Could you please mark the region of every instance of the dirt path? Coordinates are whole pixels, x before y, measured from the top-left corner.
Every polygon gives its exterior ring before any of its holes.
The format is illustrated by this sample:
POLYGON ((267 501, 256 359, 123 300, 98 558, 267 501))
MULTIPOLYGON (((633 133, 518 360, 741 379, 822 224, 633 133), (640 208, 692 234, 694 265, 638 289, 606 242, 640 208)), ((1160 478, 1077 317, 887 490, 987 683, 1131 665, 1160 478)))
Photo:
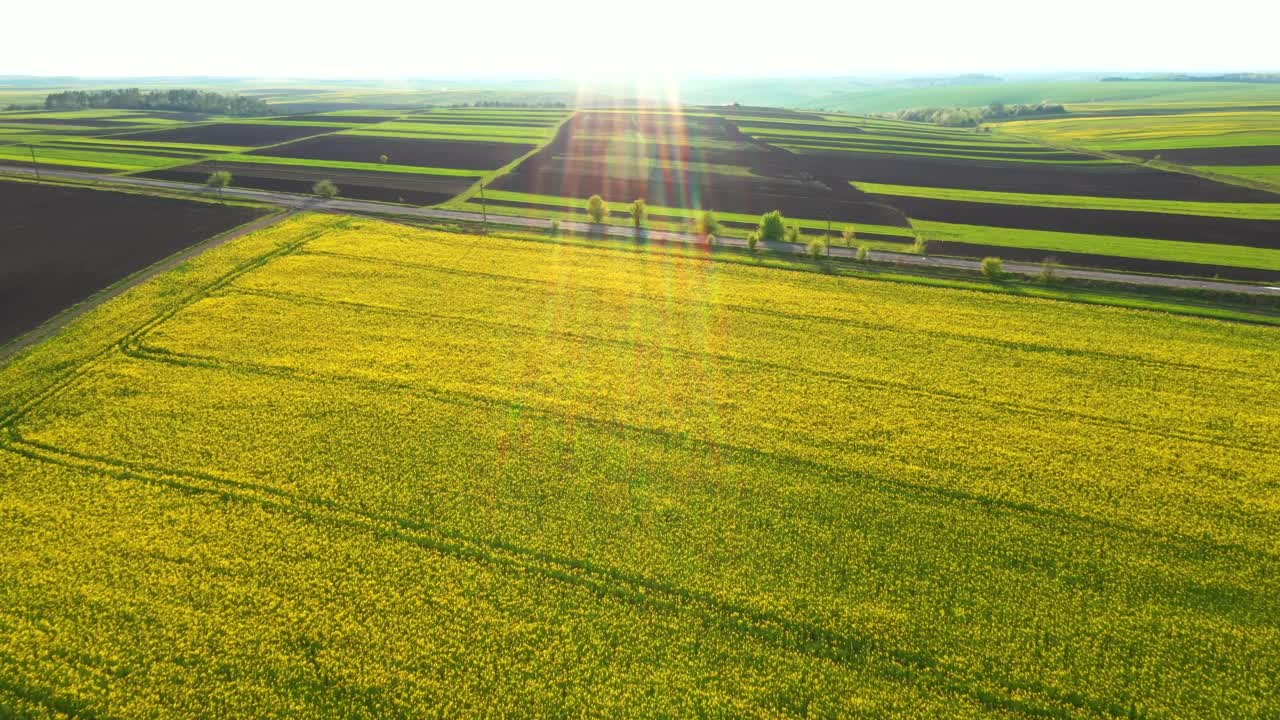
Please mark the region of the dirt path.
POLYGON ((188 247, 116 283, 53 317, 39 326, 0 348, 0 364, 27 348, 55 334, 73 320, 131 288, 159 274, 170 270, 191 258, 249 233, 272 226, 297 213, 297 209, 290 209, 260 218, 188 247))
MULTIPOLYGON (((355 214, 476 223, 483 219, 480 213, 344 199, 326 200, 313 196, 240 188, 226 188, 223 193, 229 198, 267 203, 297 210, 313 210, 355 214)), ((1280 288, 1225 281, 1147 275, 1100 270, 1064 269, 1057 270, 1059 277, 1074 278, 1151 287, 1195 289, 1265 296, 1280 296, 1280 288)), ((73 171, 41 169, 41 176, 71 180, 106 188, 115 187, 145 188, 211 196, 217 192, 202 185, 127 176, 104 176, 73 171)), ((982 262, 976 260, 932 257, 886 251, 872 251, 869 256, 874 261, 910 266, 980 271, 982 262)), ((583 233, 602 232, 612 237, 631 238, 635 235, 630 228, 613 226, 602 228, 584 222, 566 221, 560 224, 564 231, 583 233)), ((548 228, 548 220, 488 213, 488 221, 495 224, 544 231, 548 228)), ((807 247, 799 243, 773 242, 760 244, 763 249, 784 254, 805 254, 807 247)), ((1038 275, 1041 268, 1037 264, 1008 262, 1003 265, 1006 272, 1030 276, 1038 275)), ((647 233, 649 238, 671 242, 691 242, 691 237, 681 233, 652 230, 647 233)), ((856 249, 832 247, 830 253, 832 257, 856 258, 856 249)), ((30 168, 0 167, 0 173, 31 175, 30 168)), ((733 247, 746 247, 745 239, 721 238, 721 244, 733 247)))

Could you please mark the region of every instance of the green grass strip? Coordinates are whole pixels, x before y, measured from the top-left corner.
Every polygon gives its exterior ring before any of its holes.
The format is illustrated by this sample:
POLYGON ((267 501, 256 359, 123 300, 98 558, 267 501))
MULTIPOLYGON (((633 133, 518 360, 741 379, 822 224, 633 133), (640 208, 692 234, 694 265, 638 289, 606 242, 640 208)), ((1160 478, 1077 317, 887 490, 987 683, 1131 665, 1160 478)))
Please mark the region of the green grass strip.
POLYGON ((1280 271, 1280 250, 1205 243, 1015 229, 915 220, 914 225, 927 239, 1019 248, 1155 260, 1160 260, 1280 271))
POLYGON ((232 154, 217 157, 219 161, 308 167, 359 170, 425 175, 465 177, 477 177, 492 171, 472 169, 439 168, 377 163, 308 159, 242 154, 232 154))
POLYGON ((1099 159, 1079 160, 1057 160, 1020 158, 1010 155, 997 157, 987 156, 977 156, 955 153, 936 153, 907 151, 891 148, 866 148, 834 147, 815 144, 771 143, 777 147, 804 152, 810 152, 816 150, 845 152, 850 153, 915 156, 1011 163, 1062 165, 1109 165, 1122 164, 1121 161, 1099 159))
POLYGON ((926 187, 857 182, 850 183, 865 192, 874 194, 1010 205, 1063 208, 1146 212, 1228 218, 1280 220, 1280 203, 1224 203, 1042 194, 1014 193, 950 188, 926 187))
POLYGON ((485 135, 462 135, 452 134, 385 131, 373 129, 357 129, 345 131, 338 134, 368 137, 376 137, 409 140, 443 140, 453 142, 485 142, 504 143, 524 145, 536 145, 546 138, 537 138, 485 135))
POLYGON ((1280 165, 1273 165, 1269 166, 1196 166, 1197 168, 1217 173, 1263 180, 1273 180, 1280 179, 1280 165))
MULTIPOLYGON (((117 152, 82 150, 74 148, 59 148, 44 146, 39 146, 34 150, 39 163, 120 169, 153 168, 172 164, 176 161, 182 161, 181 158, 164 157, 117 152)), ((31 158, 30 150, 24 146, 0 146, 0 158, 4 158, 29 162, 31 158)))
POLYGON ((58 137, 51 136, 45 139, 51 141, 73 140, 78 144, 92 144, 127 145, 136 146, 140 152, 151 148, 166 150, 172 149, 181 150, 189 150, 212 153, 234 153, 254 149, 249 146, 235 146, 213 145, 160 141, 137 140, 122 136, 84 137, 79 136, 69 137, 64 136, 58 137))
MULTIPOLYGON (((454 136, 480 136, 522 138, 521 142, 544 139, 554 131, 551 127, 526 127, 460 124, 421 122, 390 122, 379 124, 369 130, 380 133, 427 134, 454 136)), ((361 132, 369 132, 358 129, 353 134, 361 132)))
MULTIPOLYGON (((962 138, 925 136, 917 134, 903 134, 880 132, 826 132, 793 130, 787 129, 741 127, 743 133, 766 140, 777 138, 820 141, 825 140, 839 140, 843 142, 917 143, 937 146, 944 149, 950 147, 998 150, 1005 148, 1018 148, 1024 150, 1031 150, 1040 146, 1024 141, 1011 141, 1007 139, 995 139, 990 135, 971 134, 962 138)), ((1052 147, 1045 150, 1053 151, 1052 147)))
MULTIPOLYGON (((585 206, 586 199, 485 189, 486 199, 520 202, 543 206, 550 210, 561 208, 579 209, 585 206)), ((855 223, 857 231, 902 237, 904 241, 914 239, 914 234, 910 228, 855 223)), ((656 205, 647 205, 650 214, 686 218, 695 218, 703 211, 699 210, 656 205)), ((757 224, 760 219, 760 215, 714 211, 717 220, 757 224)), ((814 231, 826 231, 827 220, 787 218, 787 224, 814 231)), ((522 208, 494 207, 493 212, 499 214, 521 214, 522 208)), ((839 234, 850 222, 833 219, 831 226, 834 234, 839 234)), ((629 201, 610 201, 611 208, 617 210, 629 205, 629 201)), ((474 204, 468 204, 464 209, 475 210, 474 204)))

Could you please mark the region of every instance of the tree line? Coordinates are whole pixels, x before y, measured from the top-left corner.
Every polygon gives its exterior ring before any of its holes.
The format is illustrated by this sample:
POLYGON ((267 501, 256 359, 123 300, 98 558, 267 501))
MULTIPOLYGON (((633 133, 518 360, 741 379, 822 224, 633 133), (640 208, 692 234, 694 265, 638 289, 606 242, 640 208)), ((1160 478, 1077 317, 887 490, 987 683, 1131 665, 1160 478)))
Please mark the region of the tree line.
POLYGON ((997 102, 984 107, 921 108, 899 111, 888 116, 894 119, 908 121, 925 122, 952 127, 975 127, 987 121, 1033 116, 1065 114, 1066 110, 1062 104, 1042 102, 1037 104, 1017 104, 1007 105, 997 102))
POLYGON ((157 90, 144 92, 137 88, 82 91, 76 90, 48 94, 44 106, 48 110, 111 109, 137 109, 179 111, 219 115, 244 116, 258 116, 271 114, 267 104, 263 100, 235 95, 192 89, 157 90))

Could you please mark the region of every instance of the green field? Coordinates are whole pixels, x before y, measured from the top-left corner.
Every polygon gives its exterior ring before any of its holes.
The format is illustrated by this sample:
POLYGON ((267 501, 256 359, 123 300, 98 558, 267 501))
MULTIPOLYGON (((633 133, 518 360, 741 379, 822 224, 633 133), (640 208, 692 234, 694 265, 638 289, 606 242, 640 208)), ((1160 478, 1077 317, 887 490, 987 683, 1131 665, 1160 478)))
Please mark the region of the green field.
MULTIPOLYGON (((485 197, 490 201, 511 201, 534 206, 517 208, 495 205, 490 210, 495 214, 507 214, 546 219, 582 221, 586 218, 586 202, 577 199, 559 196, 492 190, 485 190, 485 197)), ((651 216, 679 218, 671 222, 651 217, 646 224, 647 229, 681 231, 687 228, 687 221, 695 220, 702 214, 702 210, 649 204, 646 209, 651 216)), ((897 242, 869 243, 869 247, 902 250, 902 243, 911 243, 916 237, 910 228, 867 224, 863 223, 855 225, 858 232, 890 235, 901 239, 897 242)), ((725 237, 745 237, 761 219, 753 214, 714 211, 713 216, 722 223, 735 223, 750 227, 725 226, 720 234, 725 237)), ((788 218, 787 224, 798 228, 808 235, 826 234, 828 223, 823 220, 788 218)), ((474 212, 479 206, 479 195, 475 194, 466 199, 456 199, 443 207, 474 212)), ((605 224, 617 227, 633 227, 630 217, 615 215, 605 219, 605 224)), ((611 211, 626 211, 630 204, 615 202, 608 205, 611 211)), ((849 224, 834 223, 829 226, 834 235, 843 231, 849 224)))
MULTIPOLYGON (((377 162, 376 155, 367 161, 270 156, 250 153, 270 147, 283 147, 300 140, 327 135, 350 135, 407 140, 521 144, 537 146, 549 139, 569 113, 556 110, 462 108, 418 112, 357 109, 291 119, 288 115, 259 118, 188 118, 181 120, 158 113, 123 110, 97 110, 0 113, 0 164, 29 166, 33 147, 37 162, 49 169, 86 169, 114 174, 139 174, 158 171, 182 171, 184 166, 206 168, 211 161, 239 163, 233 186, 273 188, 271 179, 246 174, 261 166, 294 167, 302 171, 357 171, 387 175, 482 178, 491 179, 506 169, 494 169, 478 159, 475 167, 438 167, 377 162), (201 127, 211 124, 235 127, 233 145, 202 142, 138 139, 137 131, 163 129, 199 133, 201 127), (252 141, 257 128, 321 127, 304 138, 285 139, 268 145, 252 141), (125 123, 109 126, 61 124, 79 119, 125 123), (239 128, 245 129, 242 141, 234 140, 239 128), (366 122, 368 117, 383 118, 382 122, 366 122), (58 121, 41 125, 40 120, 58 121)), ((404 190, 394 182, 387 182, 387 188, 377 200, 394 201, 404 190)), ((298 185, 304 192, 312 183, 298 185)), ((197 180, 183 175, 183 181, 197 180)))
POLYGON ((1054 252, 1084 253, 1122 258, 1133 258, 1280 271, 1280 250, 1233 245, 1100 235, 959 224, 915 219, 913 224, 926 240, 954 241, 999 247, 1033 249, 1054 252))
POLYGON ((1221 203, 1062 195, 1052 194, 994 192, 989 191, 858 182, 854 185, 867 193, 1013 205, 1108 210, 1138 211, 1215 217, 1280 220, 1280 196, 1275 204, 1255 203, 1221 203))
POLYGON ((1280 503, 1273 472, 1280 445, 1280 336, 1275 328, 712 261, 652 248, 631 251, 447 234, 337 216, 305 215, 215 249, 101 306, 0 370, 0 712, 21 717, 394 716, 439 715, 810 717, 1272 717, 1280 710, 1271 681, 1280 670, 1280 503))
POLYGON ((1069 110, 1088 110, 1092 108, 1139 107, 1220 104, 1256 104, 1280 102, 1280 94, 1275 85, 1222 82, 1188 82, 1166 81, 1118 82, 1045 80, 1041 81, 1015 81, 948 87, 896 88, 868 88, 845 92, 835 91, 799 105, 806 108, 822 108, 854 113, 877 113, 924 107, 978 107, 997 102, 1007 104, 1034 104, 1046 101, 1068 105, 1069 110))
MULTIPOLYGON (((872 248, 906 250, 918 230, 967 245, 935 249, 980 257, 1016 247, 1014 258, 1038 262, 1052 253, 1081 253, 1071 261, 1102 269, 1118 265, 1112 258, 1143 259, 1142 271, 1271 282, 1274 245, 1265 227, 1240 221, 1280 222, 1275 203, 1236 187, 1212 188, 1227 181, 1280 190, 1280 165, 1207 164, 1183 167, 1167 161, 1148 162, 1134 153, 1280 147, 1279 112, 1251 109, 1219 83, 1123 83, 1061 84, 1072 93, 1104 84, 1111 93, 1079 115, 996 124, 991 132, 828 112, 810 113, 718 107, 599 107, 579 111, 524 107, 421 107, 407 101, 392 108, 371 107, 359 88, 318 88, 310 101, 294 92, 280 94, 281 108, 301 107, 331 92, 347 98, 348 110, 246 119, 191 118, 124 110, 0 113, 0 164, 29 165, 31 149, 48 169, 77 168, 201 183, 216 162, 237 163, 233 186, 306 192, 326 173, 353 180, 346 190, 359 199, 479 211, 479 184, 487 185, 494 214, 546 219, 583 219, 586 196, 601 191, 616 209, 640 196, 651 201, 654 230, 685 230, 688 219, 709 208, 725 223, 721 235, 747 237, 763 212, 783 208, 790 224, 810 235, 856 226, 872 248), (439 148, 440 159, 396 151, 382 164, 376 147, 344 154, 342 148, 289 150, 301 137, 263 145, 254 131, 318 126, 312 138, 359 138, 372 145, 403 143, 439 148), (558 182, 539 185, 516 179, 569 121, 587 114, 604 120, 576 131, 552 164, 558 182), (485 161, 485 148, 497 142, 533 148, 519 157, 485 161), (182 132, 171 141, 135 139, 134 131, 162 129, 182 132), (1044 208, 1043 218, 1008 220, 1013 208, 1044 208), (1177 170, 1202 173, 1207 185, 1190 189, 1177 170), (474 163, 457 157, 455 143, 475 143, 474 163), (238 134, 200 135, 205 125, 234 126, 238 134), (1150 227, 1135 227, 1129 212, 1150 212, 1150 227), (1205 232, 1186 230, 1168 216, 1184 217, 1205 232), (61 125, 78 119, 122 126, 61 125), (867 196, 849 196, 850 182, 867 196), (414 183, 432 185, 416 197, 414 183)), ((990 87, 933 88, 940 100, 990 87)), ((609 224, 628 225, 625 217, 611 217, 609 224)), ((1272 92, 1265 84, 1244 94, 1272 92)), ((1031 91, 1006 82, 1009 92, 1031 91)))
POLYGON ((1280 112, 1223 111, 1206 113, 1198 112, 1163 115, 1152 117, 1108 116, 1093 116, 1075 119, 1026 120, 1001 123, 998 128, 1008 132, 1029 134, 1051 140, 1103 150, 1117 151, 1255 146, 1280 144, 1280 112))
MULTIPOLYGON (((997 128, 1002 132, 1065 146, 1076 146, 1090 150, 1149 157, 1155 153, 1164 162, 1179 163, 1176 150, 1230 150, 1233 155, 1246 154, 1249 148, 1260 148, 1272 153, 1280 144, 1280 105, 1273 110, 1257 112, 1226 108, 1212 112, 1193 111, 1155 116, 1100 115, 1076 118, 1001 123, 997 128), (1172 151, 1166 159, 1160 151, 1172 151)), ((1209 162, 1182 163, 1223 176, 1265 183, 1280 192, 1280 183, 1273 166, 1227 163, 1209 162)))

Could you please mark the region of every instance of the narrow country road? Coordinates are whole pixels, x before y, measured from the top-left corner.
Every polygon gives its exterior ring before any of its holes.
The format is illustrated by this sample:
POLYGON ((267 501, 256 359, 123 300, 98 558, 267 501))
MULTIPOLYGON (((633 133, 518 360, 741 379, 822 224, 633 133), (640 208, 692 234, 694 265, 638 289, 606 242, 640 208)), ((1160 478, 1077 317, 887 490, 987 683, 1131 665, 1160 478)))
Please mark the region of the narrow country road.
MULTIPOLYGON (((325 200, 321 198, 280 192, 231 187, 223 190, 225 197, 261 202, 298 210, 309 210, 478 223, 483 219, 480 213, 423 207, 401 206, 376 202, 344 199, 325 200)), ((1158 276, 1109 271, 1061 268, 1056 272, 1059 277, 1157 287, 1195 289, 1265 296, 1280 296, 1280 288, 1216 280, 1158 276)), ((110 176, 66 170, 40 169, 41 176, 102 185, 166 190, 212 195, 218 192, 203 185, 128 176, 110 176)), ((980 271, 981 263, 976 260, 928 256, 877 250, 868 253, 872 261, 905 265, 971 271, 980 271)), ((490 214, 487 219, 495 224, 541 230, 548 228, 547 220, 490 214)), ((782 242, 762 242, 760 247, 781 254, 805 254, 805 244, 782 242)), ((1007 272, 1030 276, 1039 275, 1040 265, 1031 263, 1005 262, 1003 268, 1007 272)), ((682 233, 649 230, 647 237, 662 241, 688 243, 694 240, 682 233)), ((568 221, 560 223, 563 230, 581 233, 601 232, 602 228, 583 222, 568 221)), ((607 226, 602 230, 611 237, 633 238, 635 232, 625 227, 607 226)), ((829 252, 832 257, 856 258, 856 248, 831 247, 829 252)), ((0 166, 0 173, 31 176, 33 170, 17 166, 0 166)), ((745 239, 723 238, 718 241, 725 246, 746 247, 745 239)))

